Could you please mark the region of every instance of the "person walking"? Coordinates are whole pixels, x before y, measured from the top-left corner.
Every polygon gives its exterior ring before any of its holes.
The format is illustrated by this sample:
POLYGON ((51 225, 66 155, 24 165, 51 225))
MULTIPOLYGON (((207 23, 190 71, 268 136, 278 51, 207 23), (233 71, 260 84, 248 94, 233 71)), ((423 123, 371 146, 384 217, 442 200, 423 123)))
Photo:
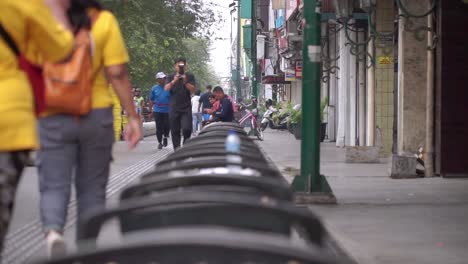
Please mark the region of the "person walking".
MULTIPOLYGON (((198 111, 200 114, 201 112, 204 117, 205 115, 209 116, 205 109, 210 109, 213 107, 211 102, 210 101, 210 97, 212 94, 212 87, 211 85, 207 85, 206 88, 206 92, 201 95, 199 100, 199 104, 198 111)), ((209 120, 207 119, 203 120, 205 121, 209 120)))
POLYGON ((216 122, 233 122, 234 118, 234 108, 233 103, 229 98, 226 94, 225 96, 223 89, 219 86, 218 86, 214 88, 213 92, 216 98, 219 102, 219 107, 213 115, 213 121, 216 122))
POLYGON ((156 75, 156 79, 158 84, 153 87, 150 94, 150 109, 152 109, 154 118, 156 125, 156 135, 158 142, 158 149, 162 149, 163 147, 167 147, 168 143, 168 139, 170 130, 169 117, 169 113, 170 93, 164 89, 165 84, 167 76, 162 72, 158 72, 156 75))
MULTIPOLYGON (((145 101, 142 95, 141 94, 141 90, 140 88, 136 88, 135 87, 133 95, 134 93, 133 99, 137 114, 140 116, 140 125, 142 132, 143 130, 144 117, 145 101)), ((141 141, 144 137, 144 133, 142 133, 141 141)))
POLYGON ((198 125, 201 121, 200 104, 200 90, 197 90, 191 100, 192 108, 192 136, 196 136, 196 132, 198 131, 198 125))
MULTIPOLYGON (((117 20, 111 12, 106 10, 95 0, 71 0, 71 7, 68 12, 74 31, 85 28, 90 30, 95 47, 93 55, 92 72, 94 77, 92 87, 92 108, 89 113, 81 116, 72 115, 48 110, 39 120, 39 132, 41 147, 38 153, 38 164, 40 195, 40 211, 41 219, 46 238, 47 251, 49 258, 66 255, 66 245, 63 237, 71 191, 72 182, 74 182, 77 199, 77 222, 81 223, 86 215, 93 211, 105 209, 106 195, 106 187, 108 182, 110 165, 112 158, 112 148, 114 141, 112 101, 109 91, 109 83, 115 91, 128 115, 129 119, 125 132, 125 137, 128 142, 129 149, 133 149, 140 140, 142 133, 140 125, 140 118, 135 109, 133 102, 130 83, 127 70, 128 55, 117 20)), ((77 233, 81 233, 78 226, 77 233)))
POLYGON ((139 88, 135 88, 134 96, 133 98, 135 105, 135 106, 137 110, 137 115, 138 113, 141 117, 143 114, 143 113, 145 106, 145 102, 143 96, 141 96, 141 89, 139 88))
POLYGON ((43 1, 39 0, 21 1, 8 0, 0 2, 0 117, 0 263, 4 237, 8 229, 14 205, 16 190, 23 170, 28 160, 29 152, 37 148, 39 144, 37 135, 33 95, 31 85, 25 72, 20 67, 18 58, 19 54, 24 56, 29 47, 34 47, 38 55, 53 62, 61 61, 69 56, 74 46, 74 40, 66 13, 68 6, 65 1, 43 1))
POLYGON ((171 95, 170 100, 170 109, 169 114, 172 139, 174 150, 180 147, 181 143, 181 131, 182 133, 184 142, 191 137, 192 127, 192 117, 191 98, 191 94, 194 93, 196 88, 195 83, 195 78, 193 74, 186 72, 187 67, 186 58, 177 58, 175 61, 175 73, 168 76, 166 81, 165 90, 170 92, 171 95))

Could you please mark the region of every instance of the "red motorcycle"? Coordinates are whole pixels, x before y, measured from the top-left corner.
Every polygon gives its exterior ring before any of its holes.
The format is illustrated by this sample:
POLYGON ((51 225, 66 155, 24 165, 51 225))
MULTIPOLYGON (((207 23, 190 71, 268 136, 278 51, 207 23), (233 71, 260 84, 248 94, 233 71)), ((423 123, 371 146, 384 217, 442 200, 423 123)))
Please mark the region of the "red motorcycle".
POLYGON ((245 127, 250 127, 251 129, 249 133, 249 135, 254 134, 259 140, 263 141, 264 139, 264 135, 263 131, 260 127, 259 123, 257 119, 258 114, 258 110, 256 108, 252 110, 248 110, 246 106, 241 104, 240 106, 239 104, 239 112, 245 112, 245 116, 244 114, 238 121, 239 124, 245 127))

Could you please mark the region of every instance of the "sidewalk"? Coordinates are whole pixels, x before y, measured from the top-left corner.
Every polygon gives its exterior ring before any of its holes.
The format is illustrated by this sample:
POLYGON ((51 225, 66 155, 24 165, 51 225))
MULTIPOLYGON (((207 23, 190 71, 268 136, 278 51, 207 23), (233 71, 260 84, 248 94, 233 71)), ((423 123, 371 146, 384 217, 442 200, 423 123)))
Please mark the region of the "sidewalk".
MULTIPOLYGON (((44 244, 44 239, 39 218, 39 198, 37 172, 36 167, 28 167, 24 173, 17 192, 15 210, 6 240, 6 246, 3 253, 3 263, 16 264, 29 263, 30 261, 45 258, 46 250, 44 244)), ((161 150, 157 150, 156 136, 149 136, 144 139, 135 150, 129 151, 125 142, 119 142, 114 145, 113 152, 114 160, 111 164, 111 174, 107 190, 108 205, 113 205, 117 203, 120 191, 127 186, 136 180, 145 172, 152 170, 156 162, 161 160, 173 151, 172 146, 161 150)), ((69 252, 76 250, 75 243, 76 211, 76 206, 73 193, 71 203, 70 203, 65 235, 68 245, 69 252)), ((119 241, 118 230, 118 226, 116 221, 111 221, 104 228, 97 243, 110 245, 119 241)))
MULTIPOLYGON (((345 164, 344 159, 344 149, 336 148, 333 143, 322 143, 321 148, 321 173, 326 176, 338 201, 338 205, 313 205, 309 207, 321 217, 330 233, 345 251, 360 264, 420 264, 468 264, 468 179, 445 179, 437 178, 402 180, 395 180, 388 177, 389 166, 385 163, 379 164, 345 164)), ((300 143, 289 132, 266 130, 264 142, 259 143, 265 151, 290 181, 300 167, 300 143)))

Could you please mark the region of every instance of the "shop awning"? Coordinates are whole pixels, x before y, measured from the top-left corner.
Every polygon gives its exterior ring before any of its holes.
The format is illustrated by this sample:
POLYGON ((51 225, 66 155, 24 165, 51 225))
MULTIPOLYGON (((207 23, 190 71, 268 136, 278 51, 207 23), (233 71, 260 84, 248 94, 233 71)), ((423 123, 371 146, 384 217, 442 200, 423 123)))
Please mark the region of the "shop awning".
POLYGON ((288 84, 292 83, 290 81, 286 81, 284 76, 264 76, 262 79, 262 84, 288 84))

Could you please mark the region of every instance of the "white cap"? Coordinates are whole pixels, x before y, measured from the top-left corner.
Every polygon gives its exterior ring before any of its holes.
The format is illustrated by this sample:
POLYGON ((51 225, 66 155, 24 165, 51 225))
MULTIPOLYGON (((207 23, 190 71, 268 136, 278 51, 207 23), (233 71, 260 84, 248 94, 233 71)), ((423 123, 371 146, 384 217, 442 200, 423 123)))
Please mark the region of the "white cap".
POLYGON ((161 79, 166 78, 166 74, 165 76, 164 72, 158 72, 156 75, 156 79, 161 79))

